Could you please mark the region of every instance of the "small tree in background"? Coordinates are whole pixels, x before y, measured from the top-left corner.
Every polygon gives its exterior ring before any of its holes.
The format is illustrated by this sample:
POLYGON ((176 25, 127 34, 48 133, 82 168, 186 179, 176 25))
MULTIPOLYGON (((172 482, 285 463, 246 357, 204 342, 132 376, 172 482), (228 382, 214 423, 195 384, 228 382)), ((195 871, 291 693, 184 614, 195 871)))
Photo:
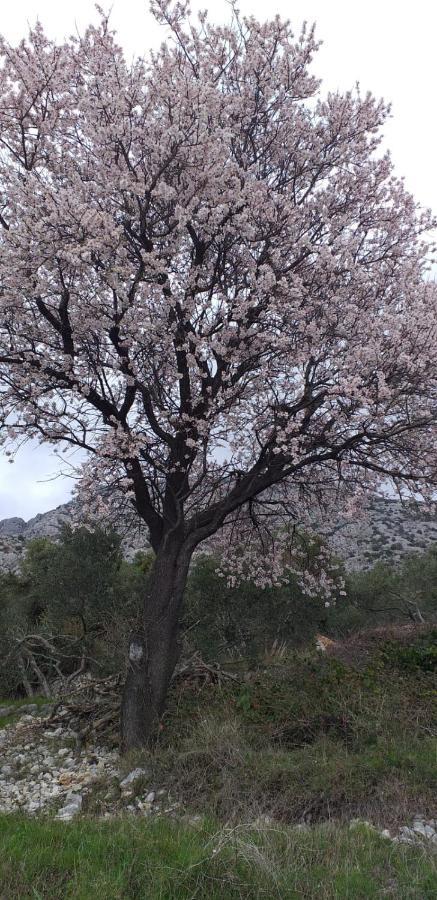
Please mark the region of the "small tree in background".
POLYGON ((122 561, 120 537, 114 532, 97 529, 91 531, 84 527, 75 529, 65 524, 61 530, 59 543, 53 545, 51 565, 40 578, 34 568, 33 589, 47 598, 47 609, 46 616, 56 629, 58 623, 67 620, 75 623, 75 627, 85 640, 88 635, 92 643, 95 634, 100 631, 105 614, 114 602, 115 580, 122 561))
POLYGON ((378 563, 371 570, 350 573, 347 582, 347 592, 350 603, 346 609, 342 610, 338 607, 330 618, 337 626, 343 621, 348 631, 371 624, 390 622, 437 624, 437 545, 433 545, 425 553, 407 554, 399 563, 378 563))
POLYGON ((333 93, 322 99, 309 67, 317 47, 312 29, 294 37, 289 24, 277 18, 264 24, 234 13, 230 26, 212 26, 202 13, 196 26, 188 19, 187 5, 154 0, 153 13, 171 32, 159 52, 128 66, 104 17, 81 36, 56 46, 37 25, 15 50, 2 42, 0 78, 0 337, 1 415, 10 442, 23 435, 86 450, 91 460, 82 477, 87 499, 109 497, 119 512, 124 499, 147 525, 155 557, 145 594, 142 628, 131 636, 122 717, 123 747, 139 746, 153 737, 178 655, 178 621, 192 551, 218 533, 234 552, 234 571, 266 584, 267 570, 279 581, 284 564, 293 567, 293 534, 282 523, 303 520, 310 509, 385 480, 423 492, 436 481, 436 292, 424 280, 430 215, 420 211, 393 172, 389 156, 376 154, 388 108, 368 95, 333 93))
MULTIPOLYGON (((50 681, 54 678, 72 677, 90 667, 101 671, 108 667, 107 635, 110 622, 117 616, 124 599, 124 586, 120 577, 122 562, 119 537, 116 533, 100 529, 72 528, 65 525, 61 530, 59 542, 54 543, 47 538, 39 538, 29 542, 19 575, 1 575, 0 580, 0 618, 3 658, 0 664, 0 684, 10 685, 10 691, 30 689, 51 694, 50 681)), ((141 580, 144 589, 144 576, 141 580)), ((131 577, 130 588, 133 593, 131 577)))

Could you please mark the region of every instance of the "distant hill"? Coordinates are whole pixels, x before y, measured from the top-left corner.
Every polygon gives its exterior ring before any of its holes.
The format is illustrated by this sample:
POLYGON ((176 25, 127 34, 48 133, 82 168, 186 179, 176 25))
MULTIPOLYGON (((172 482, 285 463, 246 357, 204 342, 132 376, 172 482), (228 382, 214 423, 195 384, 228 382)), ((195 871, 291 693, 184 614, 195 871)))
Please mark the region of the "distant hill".
POLYGON ((348 569, 354 570, 371 568, 377 561, 396 562, 409 553, 421 553, 437 542, 437 509, 435 503, 433 511, 426 510, 423 503, 402 503, 397 500, 374 497, 370 500, 365 516, 352 522, 341 517, 322 529, 330 545, 336 554, 345 561, 348 569))
MULTIPOLYGON (((424 511, 423 504, 403 503, 397 500, 372 498, 365 516, 358 521, 350 521, 341 517, 324 525, 321 530, 334 552, 345 561, 349 569, 359 569, 368 568, 378 561, 397 561, 407 553, 424 551, 437 541, 437 512, 424 511)), ((56 540, 61 524, 71 522, 74 508, 73 503, 68 503, 34 517, 27 522, 17 517, 0 520, 0 571, 17 571, 28 541, 41 536, 56 540)), ((137 530, 120 527, 124 554, 127 559, 132 559, 136 552, 148 546, 145 534, 137 530)))

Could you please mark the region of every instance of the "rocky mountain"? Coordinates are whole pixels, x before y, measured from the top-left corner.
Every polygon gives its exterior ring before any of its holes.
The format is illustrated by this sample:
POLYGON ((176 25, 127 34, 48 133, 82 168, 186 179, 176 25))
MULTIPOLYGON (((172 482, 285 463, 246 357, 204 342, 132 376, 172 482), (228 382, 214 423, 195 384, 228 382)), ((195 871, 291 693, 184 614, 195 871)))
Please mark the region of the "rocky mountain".
POLYGON ((24 519, 16 517, 0 520, 0 539, 4 537, 27 541, 36 538, 45 537, 56 539, 59 529, 62 524, 70 522, 72 518, 73 504, 67 503, 45 513, 39 514, 27 522, 24 519))
POLYGON ((322 529, 333 551, 344 560, 349 570, 368 569, 378 561, 389 562, 397 562, 407 554, 424 552, 437 542, 437 506, 432 510, 426 509, 423 503, 403 503, 397 500, 373 497, 369 503, 364 515, 355 521, 348 520, 340 516, 326 527, 322 529))
MULTIPOLYGON (((437 542, 437 509, 432 512, 425 510, 423 504, 403 503, 397 500, 372 498, 364 517, 352 522, 341 517, 324 526, 321 530, 335 553, 345 560, 347 567, 352 570, 368 568, 379 560, 396 562, 407 553, 422 552, 437 542)), ((61 525, 72 520, 74 506, 71 502, 34 517, 27 522, 17 517, 0 520, 0 571, 17 571, 26 548, 27 542, 35 538, 46 537, 56 540, 61 525)), ((123 550, 126 559, 132 559, 136 552, 148 546, 144 533, 120 525, 123 550)))
MULTIPOLYGON (((56 540, 63 524, 69 524, 73 521, 74 504, 70 502, 59 506, 53 510, 39 514, 28 521, 16 517, 0 520, 0 572, 15 572, 19 570, 20 563, 26 551, 27 543, 32 540, 45 537, 51 540, 56 540)), ((127 528, 123 523, 119 529, 122 540, 123 553, 126 559, 131 560, 137 551, 146 549, 148 545, 146 536, 137 529, 127 528)))

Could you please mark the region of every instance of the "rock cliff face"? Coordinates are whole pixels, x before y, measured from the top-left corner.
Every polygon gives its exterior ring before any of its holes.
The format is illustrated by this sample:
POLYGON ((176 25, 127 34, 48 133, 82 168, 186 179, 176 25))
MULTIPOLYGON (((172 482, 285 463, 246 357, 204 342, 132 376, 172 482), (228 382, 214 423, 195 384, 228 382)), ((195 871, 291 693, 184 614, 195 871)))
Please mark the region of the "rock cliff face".
MULTIPOLYGON (((26 546, 28 542, 37 538, 47 537, 51 540, 56 540, 62 525, 72 522, 74 510, 74 504, 70 502, 45 513, 39 514, 27 522, 20 518, 16 517, 0 520, 0 572, 15 572, 19 570, 20 563, 26 551, 26 546)), ((125 558, 131 560, 137 551, 147 549, 148 545, 146 536, 137 529, 128 529, 122 524, 119 530, 122 537, 122 547, 125 558)))
MULTIPOLYGON (((346 561, 347 567, 352 570, 368 568, 378 561, 396 562, 407 553, 422 552, 437 542, 437 510, 431 513, 424 510, 422 504, 403 504, 398 501, 373 498, 369 504, 366 515, 358 521, 351 521, 340 518, 326 525, 321 529, 335 553, 346 561)), ((26 548, 27 541, 44 536, 56 541, 61 524, 72 521, 74 508, 71 502, 48 512, 36 516, 27 522, 17 517, 0 520, 0 571, 17 571, 26 548)), ((132 559, 136 552, 148 546, 145 534, 120 524, 123 550, 126 559, 132 559)))
POLYGON ((60 526, 71 521, 73 509, 73 503, 67 503, 45 513, 39 514, 27 522, 21 518, 16 517, 0 520, 0 539, 4 537, 10 538, 22 539, 26 541, 36 538, 45 537, 56 539, 60 526))

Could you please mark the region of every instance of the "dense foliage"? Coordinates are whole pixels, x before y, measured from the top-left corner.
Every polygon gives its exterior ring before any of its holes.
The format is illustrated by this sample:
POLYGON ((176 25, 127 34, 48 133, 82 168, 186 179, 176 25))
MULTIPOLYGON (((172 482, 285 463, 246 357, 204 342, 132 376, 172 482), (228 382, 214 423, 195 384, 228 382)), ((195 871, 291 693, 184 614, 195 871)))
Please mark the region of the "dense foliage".
MULTIPOLYGON (((131 563, 122 558, 119 535, 110 530, 73 529, 65 525, 56 544, 45 538, 30 541, 19 575, 5 574, 0 577, 0 683, 3 694, 22 694, 30 687, 37 692, 47 688, 40 676, 48 682, 62 675, 67 678, 80 668, 103 674, 123 671, 129 631, 140 622, 142 604, 154 553, 138 553, 131 563)), ((432 547, 427 553, 408 557, 396 567, 378 565, 368 571, 350 573, 345 576, 346 593, 337 591, 337 598, 327 605, 323 593, 307 597, 297 575, 291 574, 282 585, 261 588, 248 579, 242 584, 230 586, 222 573, 220 559, 211 555, 200 555, 194 559, 188 576, 181 632, 184 654, 198 651, 208 660, 245 657, 255 662, 266 654, 311 644, 317 631, 335 638, 345 637, 360 628, 392 622, 437 622, 437 549, 432 547)), ((434 649, 422 649, 417 657, 405 655, 405 665, 432 666, 434 649)), ((319 542, 309 542, 306 563, 311 572, 319 563, 319 542)), ((336 560, 330 560, 331 569, 342 575, 342 568, 336 560)))
POLYGON ((122 559, 119 537, 115 532, 101 529, 91 531, 85 528, 73 529, 65 525, 56 544, 45 538, 33 540, 29 545, 19 575, 5 575, 0 578, 0 611, 2 662, 0 669, 0 681, 12 691, 47 690, 45 682, 57 677, 70 677, 78 668, 104 672, 121 666, 120 654, 123 650, 123 635, 132 618, 136 616, 145 587, 144 565, 130 566, 122 559))

